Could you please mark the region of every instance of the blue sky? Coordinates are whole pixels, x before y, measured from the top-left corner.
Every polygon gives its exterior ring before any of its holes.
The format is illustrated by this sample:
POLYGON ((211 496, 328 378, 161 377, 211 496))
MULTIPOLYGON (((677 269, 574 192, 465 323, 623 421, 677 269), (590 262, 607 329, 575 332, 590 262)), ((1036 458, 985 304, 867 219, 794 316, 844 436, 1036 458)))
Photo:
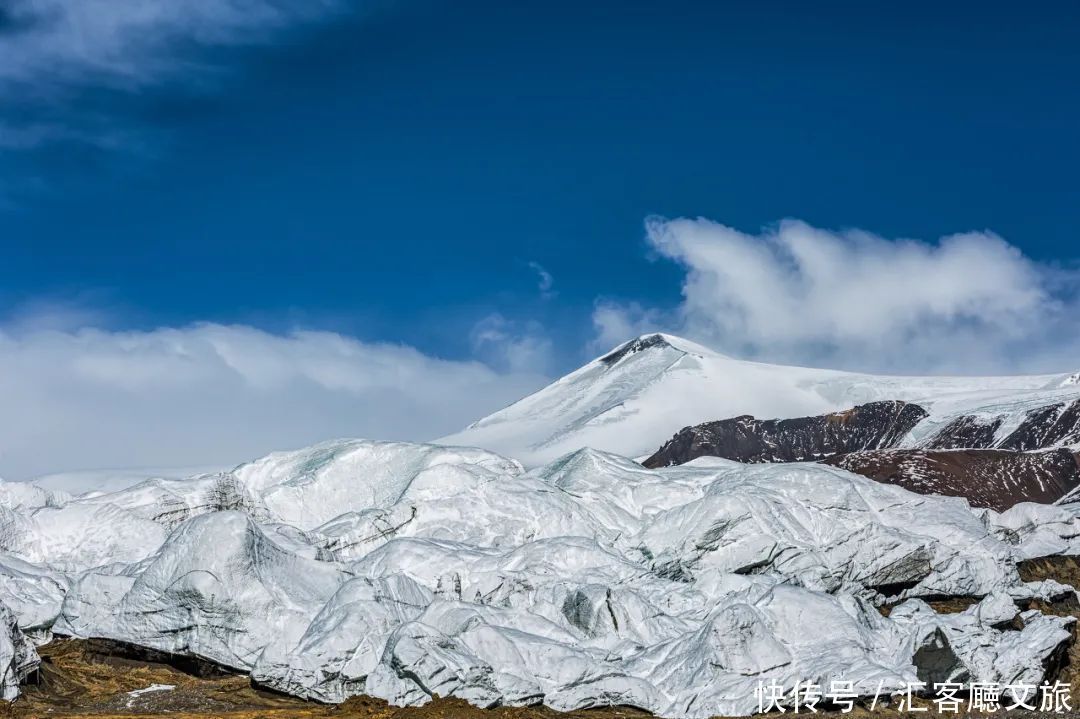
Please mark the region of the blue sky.
MULTIPOLYGON (((261 330, 278 339, 298 330, 320 330, 363 343, 399 344, 433 362, 478 363, 509 385, 489 396, 495 405, 574 366, 625 333, 656 328, 687 332, 736 355, 895 372, 897 356, 916 371, 1046 371, 1080 365, 1056 339, 1074 305, 1077 211, 1080 206, 1080 64, 1076 4, 854 3, 377 2, 265 0, 87 1, 80 10, 60 1, 12 0, 0 13, 0 310, 8 341, 95 328, 107 339, 209 323, 261 330), (710 247, 765 247, 773 282, 811 286, 792 241, 776 224, 788 217, 841 232, 805 241, 835 245, 834 262, 865 268, 860 285, 872 294, 908 236, 942 288, 953 284, 938 238, 979 231, 973 256, 1001 260, 981 276, 1009 284, 1008 323, 986 315, 983 288, 924 299, 917 307, 884 303, 879 316, 912 318, 895 329, 906 350, 889 350, 827 306, 797 323, 821 329, 795 341, 760 334, 751 325, 810 305, 804 293, 779 306, 750 305, 720 268, 739 266, 730 255, 706 259, 644 227, 649 216, 706 218, 722 227, 710 247), (978 351, 949 357, 956 331, 968 332, 978 351), (870 243, 841 231, 852 228, 875 235, 870 243), (1019 331, 1036 317, 1037 339, 1019 331), (1036 345, 1034 360, 1018 352, 1036 345)), ((317 429, 356 432, 348 420, 317 429)), ((917 276, 896 292, 921 294, 917 276)))

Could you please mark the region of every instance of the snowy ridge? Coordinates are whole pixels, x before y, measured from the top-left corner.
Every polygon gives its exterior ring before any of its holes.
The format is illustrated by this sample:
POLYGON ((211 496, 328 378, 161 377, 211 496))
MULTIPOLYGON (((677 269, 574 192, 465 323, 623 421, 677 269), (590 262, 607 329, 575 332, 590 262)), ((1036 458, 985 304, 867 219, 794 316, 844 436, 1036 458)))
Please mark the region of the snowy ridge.
POLYGON ((1044 405, 1080 398, 1080 386, 1064 375, 992 377, 888 377, 736 360, 678 337, 654 333, 630 341, 520 401, 474 423, 462 431, 438 440, 449 445, 479 446, 522 461, 527 466, 537 466, 586 446, 633 457, 650 455, 679 430, 690 425, 747 414, 762 418, 788 418, 816 415, 878 400, 899 400, 918 403, 932 413, 925 426, 916 427, 908 444, 912 445, 961 414, 1005 415, 1014 426, 1020 424, 1026 411, 1044 405))

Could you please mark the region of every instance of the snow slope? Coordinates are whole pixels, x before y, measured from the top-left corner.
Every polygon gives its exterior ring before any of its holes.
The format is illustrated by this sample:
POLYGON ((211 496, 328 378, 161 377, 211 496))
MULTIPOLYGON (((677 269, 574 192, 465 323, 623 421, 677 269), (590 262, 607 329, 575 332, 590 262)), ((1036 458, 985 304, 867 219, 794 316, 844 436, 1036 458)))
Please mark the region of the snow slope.
POLYGON ((445 444, 481 447, 520 460, 527 466, 537 466, 586 446, 631 457, 650 455, 681 428, 698 423, 748 414, 761 418, 786 418, 822 414, 877 400, 902 400, 916 402, 930 411, 933 422, 918 430, 928 432, 960 414, 1008 414, 1018 423, 1027 409, 1080 396, 1080 386, 1066 375, 994 377, 888 377, 736 360, 686 340, 666 334, 651 334, 630 341, 533 394, 438 441, 445 444))

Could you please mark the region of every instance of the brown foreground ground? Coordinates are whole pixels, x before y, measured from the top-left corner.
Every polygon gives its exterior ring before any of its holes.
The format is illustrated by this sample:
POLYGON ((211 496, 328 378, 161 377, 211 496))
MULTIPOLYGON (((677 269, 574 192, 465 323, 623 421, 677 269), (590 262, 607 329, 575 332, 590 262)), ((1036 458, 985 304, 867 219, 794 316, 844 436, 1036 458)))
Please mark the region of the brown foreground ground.
MULTIPOLYGON (((561 713, 542 707, 478 709, 456 699, 440 699, 420 708, 395 708, 377 699, 357 698, 338 706, 321 705, 253 688, 247 677, 223 674, 199 676, 162 662, 134 659, 107 644, 66 639, 41 647, 42 665, 37 685, 24 687, 23 695, 14 704, 0 708, 0 719, 36 719, 50 717, 113 719, 162 714, 179 719, 617 719, 643 718, 649 715, 635 709, 618 707, 561 713), (154 685, 174 685, 174 690, 129 694, 154 685)), ((1080 587, 1080 565, 1075 558, 1053 558, 1023 563, 1020 571, 1025 580, 1051 578, 1080 587)), ((1080 641, 1074 641, 1066 656, 1059 658, 1059 678, 1071 683, 1074 708, 1080 709, 1080 641)), ((1039 607, 1044 612, 1080 616, 1080 606, 1073 602, 1039 607)), ((962 611, 973 600, 951 600, 935 604, 937 611, 962 611)), ((872 714, 877 717, 896 716, 898 712, 880 708, 872 714)), ((911 717, 935 717, 932 704, 926 713, 905 715, 911 717)), ((871 714, 864 709, 846 715, 854 719, 871 714)), ((1045 716, 1080 716, 1077 712, 1045 716)))

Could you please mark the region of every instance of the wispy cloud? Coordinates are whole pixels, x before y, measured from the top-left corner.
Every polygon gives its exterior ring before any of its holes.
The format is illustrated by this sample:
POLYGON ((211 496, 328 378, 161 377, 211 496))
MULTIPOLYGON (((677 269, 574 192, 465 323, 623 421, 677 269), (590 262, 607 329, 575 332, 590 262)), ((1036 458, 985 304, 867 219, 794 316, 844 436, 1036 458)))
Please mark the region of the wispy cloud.
POLYGON ((513 321, 498 313, 492 313, 475 324, 470 333, 470 340, 474 354, 488 364, 503 371, 512 372, 547 373, 552 366, 554 353, 552 342, 540 324, 535 321, 513 321))
POLYGON ((557 295, 553 288, 554 286, 554 277, 545 267, 538 262, 534 261, 529 261, 528 266, 536 272, 538 279, 537 288, 543 299, 551 299, 557 295))
POLYGON ((97 84, 133 89, 157 82, 176 72, 200 68, 191 51, 199 46, 228 46, 261 42, 284 28, 323 17, 339 8, 339 0, 78 0, 12 0, 4 5, 3 38, 0 42, 0 82, 7 88, 31 89, 35 94, 52 93, 70 85, 97 84))
POLYGON ((57 142, 76 142, 107 150, 143 150, 139 134, 110 114, 84 107, 80 99, 89 88, 132 94, 164 82, 201 83, 218 68, 206 60, 205 49, 261 44, 294 27, 327 18, 344 9, 348 0, 7 0, 0 8, 0 151, 26 151, 57 142))
POLYGON ((452 361, 434 357, 404 345, 365 342, 336 333, 300 331, 279 335, 250 327, 203 324, 138 332, 74 328, 95 318, 46 307, 0 329, 0 476, 15 480, 42 473, 99 467, 178 466, 236 463, 273 449, 295 447, 339 436, 424 440, 449 433, 541 386, 548 378, 520 367, 497 370, 476 360, 452 361))
POLYGON ((905 239, 889 240, 861 230, 828 231, 791 219, 752 235, 708 220, 651 218, 645 225, 650 248, 685 267, 682 303, 672 311, 609 303, 598 306, 593 318, 599 334, 609 339, 618 331, 664 326, 737 355, 767 360, 881 371, 961 373, 1064 370, 1080 365, 1080 274, 1037 263, 991 231, 951 235, 932 242, 905 239))
POLYGON ((595 304, 592 315, 594 335, 586 350, 593 355, 602 353, 633 337, 664 329, 669 320, 661 310, 644 306, 637 301, 623 302, 607 299, 600 299, 595 304))

